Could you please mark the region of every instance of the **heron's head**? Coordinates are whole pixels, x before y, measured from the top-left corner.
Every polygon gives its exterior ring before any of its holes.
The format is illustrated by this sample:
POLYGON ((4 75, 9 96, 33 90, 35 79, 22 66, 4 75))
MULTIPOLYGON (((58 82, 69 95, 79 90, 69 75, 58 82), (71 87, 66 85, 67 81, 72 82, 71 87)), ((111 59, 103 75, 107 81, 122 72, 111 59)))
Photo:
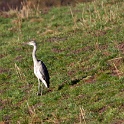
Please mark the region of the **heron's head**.
POLYGON ((27 43, 29 45, 36 46, 36 42, 35 41, 31 41, 27 43))

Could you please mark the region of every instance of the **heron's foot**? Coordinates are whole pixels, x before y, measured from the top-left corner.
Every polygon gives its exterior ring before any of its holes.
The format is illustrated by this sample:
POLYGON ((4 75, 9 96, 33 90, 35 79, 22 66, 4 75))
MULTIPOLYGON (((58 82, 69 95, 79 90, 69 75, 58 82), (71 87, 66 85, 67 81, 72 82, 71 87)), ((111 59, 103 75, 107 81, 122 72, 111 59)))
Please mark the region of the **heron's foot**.
POLYGON ((39 96, 43 96, 41 95, 43 94, 38 92, 37 95, 39 96))

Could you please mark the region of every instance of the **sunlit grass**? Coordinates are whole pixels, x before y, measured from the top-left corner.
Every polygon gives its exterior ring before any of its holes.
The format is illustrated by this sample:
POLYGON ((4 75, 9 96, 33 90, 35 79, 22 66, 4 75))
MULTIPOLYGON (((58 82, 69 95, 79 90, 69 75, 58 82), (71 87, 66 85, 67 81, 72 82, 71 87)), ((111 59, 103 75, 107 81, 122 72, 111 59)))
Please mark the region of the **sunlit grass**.
POLYGON ((124 18, 123 13, 123 0, 118 2, 113 0, 111 1, 101 0, 103 1, 96 1, 89 3, 79 4, 75 7, 69 7, 53 8, 46 14, 40 13, 36 16, 33 14, 25 18, 20 17, 17 13, 15 17, 4 18, 0 17, 1 26, 0 29, 0 50, 1 48, 0 57, 0 96, 1 94, 0 103, 0 122, 3 122, 32 124, 36 122, 39 123, 80 123, 88 124, 95 123, 119 123, 123 122, 124 115, 123 108, 124 95, 123 88, 124 75, 123 56, 124 52, 123 48, 124 44, 123 40, 124 32, 123 28, 124 28, 123 22, 124 18), (37 54, 38 59, 42 59, 46 65, 50 74, 50 89, 44 89, 43 96, 40 97, 36 95, 38 83, 37 79, 33 73, 33 63, 31 54, 32 48, 23 44, 30 40, 35 39, 38 45, 37 54))

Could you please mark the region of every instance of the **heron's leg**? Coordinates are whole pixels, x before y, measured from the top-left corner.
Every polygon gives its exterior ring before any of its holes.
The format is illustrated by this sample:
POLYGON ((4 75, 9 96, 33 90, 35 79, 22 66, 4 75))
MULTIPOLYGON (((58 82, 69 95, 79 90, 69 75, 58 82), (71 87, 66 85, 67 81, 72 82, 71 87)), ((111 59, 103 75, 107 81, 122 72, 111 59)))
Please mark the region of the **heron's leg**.
POLYGON ((38 80, 38 91, 37 95, 42 95, 41 88, 41 83, 39 79, 38 80))
POLYGON ((41 96, 43 93, 43 85, 41 81, 41 96))

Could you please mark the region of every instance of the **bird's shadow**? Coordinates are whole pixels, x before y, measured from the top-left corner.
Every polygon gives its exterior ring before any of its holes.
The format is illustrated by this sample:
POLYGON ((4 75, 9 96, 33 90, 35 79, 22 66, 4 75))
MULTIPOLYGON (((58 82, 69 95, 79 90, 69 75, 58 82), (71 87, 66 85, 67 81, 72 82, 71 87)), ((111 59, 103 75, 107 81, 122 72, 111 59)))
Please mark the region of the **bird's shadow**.
POLYGON ((62 88, 66 85, 63 83, 58 86, 58 90, 64 89, 62 88))
POLYGON ((74 79, 73 81, 72 79, 69 85, 75 85, 81 80, 79 79, 74 79))
POLYGON ((83 78, 79 79, 75 79, 71 80, 68 84, 67 82, 68 81, 66 81, 58 86, 58 90, 62 90, 66 85, 73 86, 79 83, 82 79, 83 78))

